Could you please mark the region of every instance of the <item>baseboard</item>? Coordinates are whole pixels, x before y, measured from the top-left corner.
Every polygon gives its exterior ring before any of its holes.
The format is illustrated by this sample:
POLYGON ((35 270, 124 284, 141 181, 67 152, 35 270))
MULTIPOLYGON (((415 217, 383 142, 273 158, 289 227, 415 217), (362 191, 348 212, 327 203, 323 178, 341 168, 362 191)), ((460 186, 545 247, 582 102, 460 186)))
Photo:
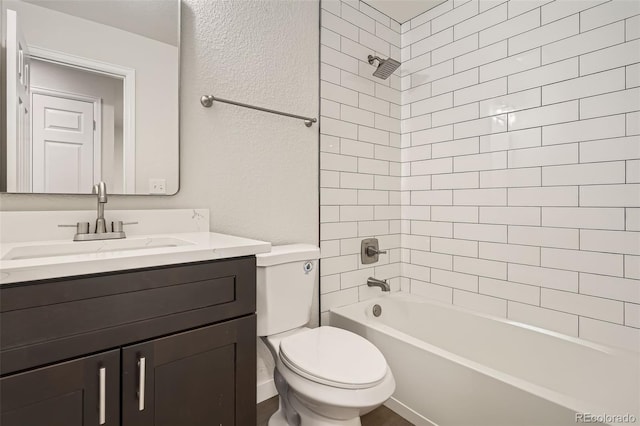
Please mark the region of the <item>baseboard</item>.
POLYGON ((274 381, 275 380, 271 379, 257 384, 257 403, 259 403, 277 395, 277 391, 275 387, 274 381))
POLYGON ((412 423, 417 426, 438 426, 437 424, 432 422, 396 399, 392 397, 384 403, 385 406, 393 411, 408 421, 412 423))

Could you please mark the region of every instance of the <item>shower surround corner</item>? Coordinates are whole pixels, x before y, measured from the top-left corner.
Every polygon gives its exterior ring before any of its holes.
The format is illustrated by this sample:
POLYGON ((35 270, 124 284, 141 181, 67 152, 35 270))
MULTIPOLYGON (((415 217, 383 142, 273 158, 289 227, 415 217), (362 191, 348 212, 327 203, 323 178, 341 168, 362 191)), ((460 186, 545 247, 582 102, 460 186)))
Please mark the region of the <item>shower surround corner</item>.
POLYGON ((447 1, 401 25, 362 2, 321 1, 321 177, 322 311, 378 295, 364 285, 368 276, 391 279, 392 287, 455 305, 598 342, 634 350, 640 349, 640 46, 640 3, 630 0, 582 2, 558 1, 447 1), (391 252, 372 268, 361 266, 357 256, 360 238, 380 237, 382 246, 391 252), (367 63, 368 53, 402 60, 402 66, 386 81, 372 76, 375 68, 367 63))

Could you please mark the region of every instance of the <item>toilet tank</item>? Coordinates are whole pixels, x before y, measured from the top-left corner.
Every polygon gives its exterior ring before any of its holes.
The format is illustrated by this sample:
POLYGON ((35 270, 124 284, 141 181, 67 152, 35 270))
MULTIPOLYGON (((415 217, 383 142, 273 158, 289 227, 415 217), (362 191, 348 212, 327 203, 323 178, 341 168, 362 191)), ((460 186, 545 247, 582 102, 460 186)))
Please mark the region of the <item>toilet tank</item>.
POLYGON ((294 244, 290 245, 273 246, 271 252, 256 255, 257 264, 256 287, 257 336, 269 336, 300 327, 306 324, 310 319, 313 294, 318 275, 317 268, 320 251, 317 246, 306 244, 294 244))

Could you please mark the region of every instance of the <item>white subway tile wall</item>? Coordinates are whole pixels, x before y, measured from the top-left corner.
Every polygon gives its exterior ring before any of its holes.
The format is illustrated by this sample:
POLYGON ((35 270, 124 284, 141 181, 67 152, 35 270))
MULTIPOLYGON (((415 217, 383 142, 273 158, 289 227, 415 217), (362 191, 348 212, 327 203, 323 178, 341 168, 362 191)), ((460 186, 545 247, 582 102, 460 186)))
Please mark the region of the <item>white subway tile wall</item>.
MULTIPOLYGON (((400 24, 360 1, 322 0, 321 31, 321 150, 320 166, 321 206, 321 306, 323 311, 375 296, 379 290, 373 291, 366 286, 368 276, 389 280, 393 290, 400 290, 401 225, 401 126, 413 132, 430 128, 430 116, 426 110, 412 122, 410 114, 402 115, 400 69, 386 81, 372 76, 376 67, 368 63, 367 56, 372 55, 399 60, 401 43, 400 24), (388 250, 375 265, 363 265, 360 261, 360 240, 371 237, 379 238, 381 249, 388 250)), ((425 38, 431 32, 429 23, 422 27, 417 26, 405 36, 419 41, 425 38)), ((429 205, 422 205, 407 213, 421 219, 430 213, 429 205)), ((430 56, 426 55, 426 61, 416 59, 412 65, 416 72, 430 67, 430 56)), ((430 84, 414 90, 417 100, 431 95, 430 84)), ((424 153, 415 151, 416 158, 423 158, 424 153)), ((424 185, 417 180, 414 185, 424 185)))
POLYGON ((358 1, 322 0, 321 37, 321 233, 322 249, 321 305, 323 311, 377 295, 364 285, 367 276, 389 279, 395 289, 628 349, 640 350, 640 57, 640 4, 637 0, 447 1, 401 25, 358 1), (366 62, 367 54, 390 55, 404 63, 387 81, 371 77, 375 68, 366 62), (382 247, 390 251, 375 265, 361 265, 358 255, 360 238, 380 237, 382 247))

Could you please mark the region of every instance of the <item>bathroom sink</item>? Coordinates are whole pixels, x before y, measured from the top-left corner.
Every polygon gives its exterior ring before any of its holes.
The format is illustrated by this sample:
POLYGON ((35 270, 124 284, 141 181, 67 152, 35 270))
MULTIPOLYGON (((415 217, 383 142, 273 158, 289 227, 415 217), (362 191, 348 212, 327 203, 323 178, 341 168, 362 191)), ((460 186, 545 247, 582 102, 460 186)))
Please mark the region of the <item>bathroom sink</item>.
POLYGON ((165 248, 185 246, 195 244, 192 242, 172 237, 150 237, 146 238, 134 238, 115 240, 105 240, 97 241, 57 243, 37 245, 27 245, 15 247, 9 250, 0 260, 20 260, 85 254, 109 252, 117 252, 156 248, 165 248))

